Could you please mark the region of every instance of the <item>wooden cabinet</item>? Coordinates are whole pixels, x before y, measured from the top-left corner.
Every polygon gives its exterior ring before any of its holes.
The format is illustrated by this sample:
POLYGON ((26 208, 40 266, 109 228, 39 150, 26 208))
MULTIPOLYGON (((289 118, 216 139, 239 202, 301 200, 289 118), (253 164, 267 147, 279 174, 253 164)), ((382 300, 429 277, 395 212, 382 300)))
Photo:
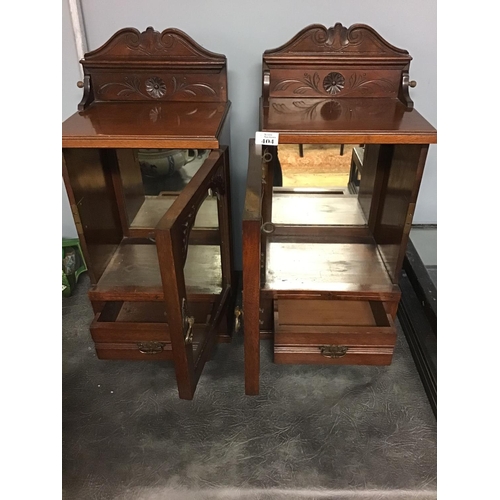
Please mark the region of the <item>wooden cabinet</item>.
POLYGON ((250 140, 248 173, 243 221, 243 307, 245 322, 245 382, 247 395, 259 393, 259 343, 262 335, 274 338, 274 360, 278 363, 363 364, 387 365, 391 362, 395 339, 394 321, 400 297, 398 282, 429 144, 436 142, 436 130, 414 109, 408 89, 416 84, 409 79, 410 54, 393 46, 367 25, 353 25, 349 29, 337 24, 331 28, 315 25, 307 27, 281 47, 264 52, 262 66, 262 97, 260 101, 260 131, 279 133, 279 147, 261 146, 250 140), (345 183, 339 186, 334 170, 337 161, 332 156, 319 162, 305 162, 313 146, 330 151, 337 148, 339 158, 346 157, 345 183), (294 173, 287 170, 283 157, 290 147, 295 148, 297 159, 294 173))
POLYGON ((88 294, 96 315, 89 328, 100 359, 174 360, 180 398, 191 399, 204 365, 211 355, 215 343, 230 341, 233 321, 234 278, 230 228, 229 137, 229 107, 225 56, 209 52, 180 30, 168 29, 160 33, 150 28, 143 32, 128 28, 119 31, 100 48, 87 54, 82 62, 85 75, 83 83, 84 96, 78 111, 64 122, 62 128, 63 176, 92 285, 88 294))

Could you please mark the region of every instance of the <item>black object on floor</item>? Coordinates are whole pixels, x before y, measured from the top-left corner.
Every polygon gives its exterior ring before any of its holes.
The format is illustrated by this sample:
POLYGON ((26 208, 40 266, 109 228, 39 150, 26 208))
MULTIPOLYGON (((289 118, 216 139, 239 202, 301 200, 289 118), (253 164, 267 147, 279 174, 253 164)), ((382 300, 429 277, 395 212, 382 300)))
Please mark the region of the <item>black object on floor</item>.
POLYGON ((221 344, 203 372, 193 401, 179 400, 172 364, 165 362, 100 361, 96 357, 88 328, 93 315, 87 296, 88 279, 85 275, 72 297, 63 300, 63 498, 69 500, 92 499, 154 500, 269 499, 333 498, 338 499, 436 499, 436 423, 403 334, 399 329, 393 364, 387 367, 273 365, 270 341, 262 342, 261 395, 252 397, 244 395, 242 334, 238 333, 231 344, 221 344))
POLYGON ((433 412, 437 417, 437 276, 437 266, 425 266, 411 240, 409 240, 400 280, 402 295, 398 312, 398 318, 405 336, 433 412))

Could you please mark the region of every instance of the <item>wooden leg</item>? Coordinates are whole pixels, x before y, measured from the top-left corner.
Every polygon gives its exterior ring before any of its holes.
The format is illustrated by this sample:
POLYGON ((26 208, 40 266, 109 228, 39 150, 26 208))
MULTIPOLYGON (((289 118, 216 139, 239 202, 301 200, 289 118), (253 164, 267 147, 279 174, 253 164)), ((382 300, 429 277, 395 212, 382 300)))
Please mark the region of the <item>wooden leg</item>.
POLYGON ((340 155, 343 156, 344 154, 344 144, 341 144, 340 147, 340 155))
POLYGON ((299 156, 302 157, 304 156, 303 149, 303 144, 299 144, 299 156))
POLYGON ((245 367, 245 393, 248 395, 259 395, 260 350, 260 331, 259 316, 260 294, 260 221, 253 220, 243 221, 243 309, 244 319, 243 323, 244 343, 245 367))

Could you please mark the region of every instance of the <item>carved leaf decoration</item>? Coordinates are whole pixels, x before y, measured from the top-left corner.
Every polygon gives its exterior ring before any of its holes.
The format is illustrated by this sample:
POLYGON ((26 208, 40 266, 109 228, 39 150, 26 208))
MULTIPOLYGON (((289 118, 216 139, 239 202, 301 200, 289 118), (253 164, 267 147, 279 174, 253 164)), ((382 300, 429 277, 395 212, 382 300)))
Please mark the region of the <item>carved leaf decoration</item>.
POLYGON ((217 95, 214 89, 208 85, 204 83, 197 83, 189 84, 185 82, 178 82, 174 75, 172 78, 173 86, 173 90, 171 96, 179 92, 183 92, 187 93, 191 95, 198 95, 196 91, 200 91, 200 94, 211 95, 217 95))
POLYGON ((289 109, 287 105, 283 103, 273 103, 272 106, 275 111, 279 114, 298 114, 303 116, 306 118, 311 120, 315 118, 318 108, 328 101, 324 100, 319 100, 321 101, 316 101, 311 104, 307 103, 304 101, 293 101, 294 109, 289 109))
POLYGON ((355 91, 357 91, 364 95, 368 94, 372 91, 373 87, 378 87, 387 92, 395 92, 395 85, 391 80, 385 79, 366 80, 366 72, 361 75, 354 74, 349 78, 350 88, 343 91, 343 95, 346 95, 355 91))
POLYGON ((322 92, 318 85, 319 85, 320 79, 319 75, 316 71, 312 77, 309 73, 304 73, 304 79, 302 80, 290 79, 281 81, 276 84, 273 90, 278 91, 282 90, 286 90, 289 86, 295 83, 302 84, 302 85, 294 89, 292 93, 299 94, 304 94, 311 90, 313 90, 318 93, 322 93, 322 92))
POLYGON ((288 109, 286 105, 282 103, 272 103, 272 106, 275 111, 280 114, 286 114, 288 111, 288 109))
POLYGON ((319 112, 323 120, 330 121, 336 120, 342 115, 347 122, 353 118, 352 112, 347 113, 347 109, 341 105, 341 100, 324 99, 318 100, 315 99, 308 102, 306 101, 292 101, 293 108, 290 109, 286 103, 272 103, 272 107, 277 114, 290 114, 297 115, 310 120, 316 120, 318 112, 319 112))
POLYGON ((188 85, 188 87, 194 87, 198 90, 199 90, 201 94, 212 95, 216 95, 216 93, 214 89, 206 84, 202 83, 196 83, 188 85))
POLYGON ((141 88, 141 81, 139 77, 134 77, 131 79, 125 77, 123 82, 112 82, 104 84, 99 88, 98 93, 103 94, 106 89, 113 86, 125 87, 117 92, 116 96, 128 96, 134 94, 138 94, 148 99, 170 98, 176 94, 182 92, 187 93, 194 96, 199 95, 216 95, 216 91, 212 87, 207 84, 199 82, 193 83, 179 82, 174 75, 172 78, 172 90, 169 94, 163 80, 157 77, 146 78, 145 87, 149 94, 142 93, 141 88))
POLYGON ((98 93, 102 94, 105 89, 112 86, 119 86, 126 87, 116 93, 119 96, 126 96, 137 93, 143 96, 143 97, 150 98, 140 90, 140 79, 136 77, 132 78, 130 81, 128 77, 125 77, 125 82, 113 82, 102 85, 99 89, 98 93))
POLYGON ((303 83, 299 80, 285 80, 278 82, 274 88, 274 90, 278 91, 282 90, 286 90, 292 83, 303 83))
POLYGON ((319 91, 318 85, 320 80, 319 74, 317 73, 315 73, 313 79, 313 85, 315 89, 319 91))
POLYGON ((311 90, 310 87, 301 86, 301 87, 296 88, 294 91, 294 93, 299 94, 305 94, 307 91, 311 90))
POLYGON ((300 112, 307 118, 311 120, 315 118, 317 111, 318 107, 324 103, 324 101, 319 101, 312 104, 307 104, 303 101, 294 101, 293 104, 297 109, 301 110, 300 112))

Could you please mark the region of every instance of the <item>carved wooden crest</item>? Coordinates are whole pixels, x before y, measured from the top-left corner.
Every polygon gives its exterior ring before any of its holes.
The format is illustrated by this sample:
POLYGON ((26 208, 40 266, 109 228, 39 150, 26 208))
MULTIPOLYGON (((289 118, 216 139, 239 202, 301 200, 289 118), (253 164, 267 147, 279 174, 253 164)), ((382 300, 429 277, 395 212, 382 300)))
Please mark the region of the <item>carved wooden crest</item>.
POLYGON ((385 58, 399 61, 406 64, 412 60, 408 51, 395 47, 382 38, 374 29, 369 26, 361 24, 355 24, 348 28, 344 27, 340 22, 327 29, 324 25, 311 25, 303 29, 288 42, 280 47, 273 49, 264 52, 264 60, 269 61, 283 57, 318 56, 324 55, 330 58, 349 58, 353 57, 357 59, 385 58))
POLYGON ((370 26, 357 24, 347 28, 338 23, 329 28, 321 25, 311 25, 303 29, 289 41, 276 49, 266 50, 263 55, 263 103, 267 103, 270 97, 313 97, 322 98, 335 96, 335 98, 352 97, 374 97, 399 98, 408 107, 413 107, 408 92, 408 74, 411 57, 407 51, 393 46, 384 39, 370 26))
POLYGON ((206 50, 185 33, 175 28, 169 28, 160 33, 149 26, 143 33, 133 28, 125 28, 119 31, 99 48, 86 54, 81 63, 84 69, 84 96, 78 110, 83 110, 94 101, 185 101, 208 102, 227 102, 226 56, 206 50))
POLYGON ((111 37, 106 43, 99 48, 86 54, 82 64, 86 67, 97 67, 97 63, 118 65, 126 63, 133 65, 149 62, 159 62, 170 66, 174 63, 180 63, 183 67, 190 64, 224 66, 226 62, 226 56, 208 51, 182 31, 174 28, 167 29, 162 32, 155 31, 152 27, 148 27, 143 33, 134 28, 124 28, 111 37))

